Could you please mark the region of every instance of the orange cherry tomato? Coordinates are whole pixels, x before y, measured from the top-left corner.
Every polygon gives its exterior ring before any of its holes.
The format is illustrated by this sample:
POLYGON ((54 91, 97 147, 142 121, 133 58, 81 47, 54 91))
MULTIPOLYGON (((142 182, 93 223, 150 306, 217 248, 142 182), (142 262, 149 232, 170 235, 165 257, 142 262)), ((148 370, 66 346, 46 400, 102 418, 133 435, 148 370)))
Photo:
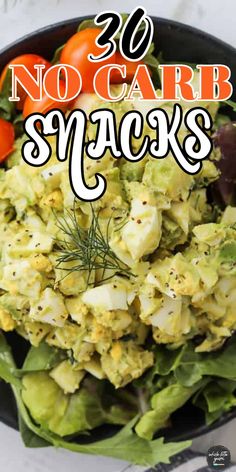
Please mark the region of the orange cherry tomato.
POLYGON ((14 149, 14 140, 15 136, 14 129, 12 123, 0 118, 0 163, 4 162, 4 160, 9 156, 7 155, 11 154, 14 149))
POLYGON ((101 32, 102 30, 98 28, 88 28, 75 34, 68 40, 63 49, 60 58, 60 62, 64 64, 68 64, 75 67, 80 73, 83 81, 82 88, 82 92, 94 92, 93 84, 93 80, 94 76, 98 69, 104 65, 114 62, 115 54, 109 58, 104 60, 105 61, 93 62, 89 61, 88 56, 90 54, 97 55, 95 56, 101 55, 102 49, 96 45, 95 41, 97 37, 101 32))
MULTIPOLYGON (((54 100, 46 95, 45 91, 43 91, 42 100, 38 101, 34 101, 28 96, 25 101, 23 111, 23 117, 25 118, 30 115, 34 113, 39 113, 44 114, 51 110, 55 108, 59 109, 63 111, 68 108, 69 108, 69 103, 68 101, 62 102, 64 101, 58 101, 54 100)), ((65 94, 65 82, 62 80, 60 80, 60 92, 63 97, 65 94)))
POLYGON ((120 52, 117 51, 116 54, 115 59, 115 63, 119 65, 125 65, 126 67, 126 78, 124 79, 123 80, 119 71, 113 70, 111 73, 111 83, 116 84, 117 84, 125 82, 131 83, 135 73, 138 66, 139 65, 144 63, 141 61, 134 61, 136 62, 129 61, 122 56, 120 52))
MULTIPOLYGON (((51 64, 41 56, 33 54, 23 54, 25 55, 18 56, 8 63, 3 70, 3 71, 0 77, 0 89, 1 91, 7 73, 9 69, 8 70, 9 65, 20 64, 24 65, 29 71, 33 76, 35 79, 37 75, 37 71, 34 69, 34 65, 38 64, 42 64, 45 65, 45 69, 43 71, 43 75, 50 66, 51 64)), ((18 86, 18 94, 20 98, 20 102, 16 102, 16 106, 18 110, 22 110, 24 105, 24 102, 27 96, 27 92, 22 88, 24 87, 18 86)))

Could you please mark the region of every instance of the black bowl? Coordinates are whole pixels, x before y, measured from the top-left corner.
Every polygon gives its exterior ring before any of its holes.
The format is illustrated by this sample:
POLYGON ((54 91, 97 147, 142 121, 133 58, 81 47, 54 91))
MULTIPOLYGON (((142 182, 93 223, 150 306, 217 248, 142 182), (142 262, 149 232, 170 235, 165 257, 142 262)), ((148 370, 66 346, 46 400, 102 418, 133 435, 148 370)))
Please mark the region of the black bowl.
MULTIPOLYGON (((186 62, 202 64, 226 64, 231 68, 232 74, 232 83, 236 85, 236 49, 225 43, 203 32, 191 27, 168 20, 153 17, 155 32, 154 38, 157 52, 161 51, 166 60, 178 62, 186 62)), ((0 72, 10 60, 19 55, 26 53, 34 53, 39 54, 50 60, 54 53, 55 49, 62 45, 76 30, 79 23, 89 17, 79 17, 44 28, 24 37, 0 52, 0 72)), ((190 439, 196 437, 222 425, 236 417, 236 408, 224 415, 210 427, 205 424, 203 413, 189 403, 175 413, 172 418, 172 427, 165 430, 165 435, 167 440, 181 440, 190 439)), ((18 428, 16 407, 12 392, 9 386, 1 381, 0 388, 0 421, 16 429, 18 428)), ((24 341, 12 334, 8 339, 19 362, 25 350, 24 341)), ((101 433, 97 434, 97 440, 101 433)))

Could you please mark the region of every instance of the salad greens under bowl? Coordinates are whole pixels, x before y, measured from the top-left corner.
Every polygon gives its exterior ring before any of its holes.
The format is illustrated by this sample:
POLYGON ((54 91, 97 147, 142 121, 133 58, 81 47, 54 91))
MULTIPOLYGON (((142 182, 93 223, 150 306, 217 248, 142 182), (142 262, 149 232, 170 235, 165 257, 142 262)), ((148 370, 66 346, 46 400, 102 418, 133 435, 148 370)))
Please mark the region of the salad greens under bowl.
MULTIPOLYGON (((43 168, 28 167, 21 158, 21 147, 25 139, 19 129, 14 151, 0 170, 0 243, 1 251, 0 274, 0 417, 7 424, 15 426, 17 405, 18 424, 25 446, 38 447, 53 445, 74 451, 115 457, 143 465, 152 465, 169 462, 171 456, 190 445, 189 439, 234 416, 236 401, 236 312, 236 216, 234 179, 236 172, 233 160, 236 154, 236 129, 233 123, 234 102, 224 104, 205 102, 205 106, 211 114, 214 124, 214 149, 198 175, 192 176, 184 173, 170 156, 162 160, 155 160, 148 156, 136 165, 121 159, 117 163, 108 153, 98 162, 85 158, 86 177, 92 186, 96 170, 106 175, 108 189, 103 198, 92 205, 75 199, 70 187, 66 163, 58 163, 55 154, 43 168)), ((236 71, 236 53, 233 48, 197 30, 172 22, 154 18, 155 32, 155 49, 145 60, 153 71, 156 88, 161 87, 155 74, 158 60, 191 63, 225 63, 236 71)), ((0 58, 2 68, 14 57, 26 52, 40 54, 50 60, 55 52, 74 32, 83 19, 76 19, 38 31, 3 51, 0 58)), ((105 105, 94 94, 81 94, 75 106, 89 112, 105 105)), ((20 126, 20 114, 7 108, 3 93, 0 97, 0 115, 9 112, 9 120, 20 126)), ((106 105, 112 108, 118 121, 131 106, 127 101, 106 105)), ((86 132, 91 140, 95 135, 95 127, 90 124, 86 132)), ((178 133, 181 141, 187 134, 183 126, 178 133)), ((172 103, 164 103, 163 108, 171 114, 172 103)), ((183 111, 196 105, 182 102, 183 111)), ((145 114, 139 102, 131 104, 145 114)))

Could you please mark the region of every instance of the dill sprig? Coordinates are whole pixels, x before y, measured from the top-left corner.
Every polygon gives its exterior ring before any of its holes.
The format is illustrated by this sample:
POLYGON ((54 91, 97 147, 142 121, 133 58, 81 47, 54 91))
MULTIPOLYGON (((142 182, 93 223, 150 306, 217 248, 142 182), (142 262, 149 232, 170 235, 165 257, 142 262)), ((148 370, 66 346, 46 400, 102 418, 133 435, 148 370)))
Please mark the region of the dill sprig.
POLYGON ((109 246, 109 231, 112 218, 110 217, 107 223, 105 234, 102 232, 99 221, 99 212, 96 212, 91 203, 91 222, 89 228, 85 229, 81 227, 76 216, 75 204, 72 210, 66 210, 66 214, 60 218, 56 217, 57 221, 57 226, 65 236, 64 239, 54 238, 59 250, 59 254, 56 267, 67 272, 65 277, 76 271, 87 271, 87 286, 93 284, 92 276, 95 270, 103 270, 99 279, 99 283, 109 280, 116 275, 120 275, 128 277, 133 275, 128 266, 119 259, 109 246), (107 269, 113 271, 113 275, 106 276, 107 269), (69 267, 65 264, 69 262, 75 262, 69 267))

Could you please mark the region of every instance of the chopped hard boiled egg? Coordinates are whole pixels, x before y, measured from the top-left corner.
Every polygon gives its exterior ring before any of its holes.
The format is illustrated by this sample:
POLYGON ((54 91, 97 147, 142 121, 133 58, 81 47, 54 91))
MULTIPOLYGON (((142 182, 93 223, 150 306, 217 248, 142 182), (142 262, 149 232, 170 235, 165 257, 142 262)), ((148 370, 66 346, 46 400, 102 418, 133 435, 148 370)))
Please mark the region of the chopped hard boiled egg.
POLYGON ((125 310, 128 308, 127 301, 127 292, 126 287, 118 283, 114 282, 114 283, 105 284, 101 286, 94 288, 88 290, 84 292, 81 298, 84 303, 95 310, 101 311, 104 310, 118 310, 116 309, 125 310))
POLYGON ((151 253, 158 247, 161 236, 161 225, 162 221, 161 214, 155 206, 148 205, 146 201, 142 201, 138 199, 134 199, 132 202, 129 220, 122 230, 122 238, 131 256, 134 260, 138 260, 143 256, 151 253))
POLYGON ((34 320, 49 324, 55 326, 62 327, 65 323, 68 316, 68 313, 64 303, 62 295, 50 288, 46 288, 42 293, 41 298, 31 301, 30 308, 29 317, 34 320))

